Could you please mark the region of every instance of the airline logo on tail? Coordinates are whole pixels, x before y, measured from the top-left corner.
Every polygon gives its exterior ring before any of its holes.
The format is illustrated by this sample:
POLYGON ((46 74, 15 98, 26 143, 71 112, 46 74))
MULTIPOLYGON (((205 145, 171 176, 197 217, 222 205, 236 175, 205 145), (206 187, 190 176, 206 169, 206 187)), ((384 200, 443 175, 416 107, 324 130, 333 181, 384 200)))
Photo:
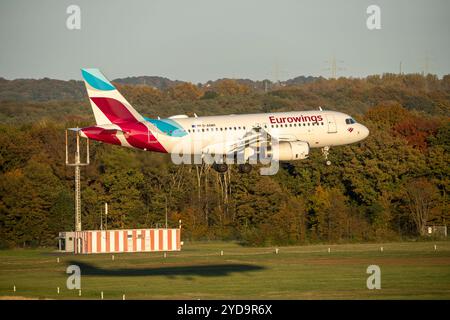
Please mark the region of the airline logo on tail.
POLYGON ((160 152, 166 152, 165 148, 159 143, 151 132, 144 117, 140 115, 101 72, 97 69, 82 69, 82 74, 90 101, 97 125, 92 127, 84 128, 81 130, 82 134, 88 138, 114 144, 131 147, 160 152))
POLYGON ((129 103, 98 69, 82 69, 82 74, 97 124, 101 125, 106 124, 125 122, 141 122, 145 120, 129 103))

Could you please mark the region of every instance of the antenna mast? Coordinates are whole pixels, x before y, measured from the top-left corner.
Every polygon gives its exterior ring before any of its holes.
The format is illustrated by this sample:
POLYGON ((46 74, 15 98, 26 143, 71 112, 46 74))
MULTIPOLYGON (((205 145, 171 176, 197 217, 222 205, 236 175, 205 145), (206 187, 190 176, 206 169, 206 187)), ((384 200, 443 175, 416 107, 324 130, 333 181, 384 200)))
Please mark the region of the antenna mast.
POLYGON ((87 139, 86 148, 86 160, 83 164, 80 159, 80 139, 79 128, 74 129, 70 129, 76 132, 76 146, 75 159, 73 163, 69 163, 68 148, 68 129, 65 130, 66 152, 66 165, 75 167, 75 231, 82 231, 81 222, 81 204, 80 175, 80 167, 89 165, 89 139, 87 139))

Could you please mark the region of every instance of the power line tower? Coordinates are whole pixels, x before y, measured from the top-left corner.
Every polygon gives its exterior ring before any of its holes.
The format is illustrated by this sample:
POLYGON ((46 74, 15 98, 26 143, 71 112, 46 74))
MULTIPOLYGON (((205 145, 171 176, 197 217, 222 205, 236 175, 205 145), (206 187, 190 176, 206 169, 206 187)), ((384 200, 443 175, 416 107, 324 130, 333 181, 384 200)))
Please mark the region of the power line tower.
POLYGON ((78 128, 74 129, 68 129, 76 132, 76 145, 75 158, 73 163, 69 163, 69 159, 68 152, 69 154, 68 135, 68 130, 65 130, 66 152, 66 165, 75 167, 75 231, 82 231, 81 222, 81 201, 80 178, 80 167, 89 165, 89 139, 87 139, 86 146, 86 162, 82 163, 80 155, 80 140, 79 129, 78 128))
POLYGON ((287 75, 287 72, 283 69, 280 66, 277 60, 274 64, 273 69, 273 79, 274 79, 273 83, 278 86, 281 86, 282 83, 280 78, 287 75))
POLYGON ((423 60, 423 65, 422 74, 423 76, 427 76, 430 72, 430 68, 432 59, 428 54, 426 54, 423 60))
POLYGON ((325 69, 331 71, 331 77, 332 79, 336 79, 337 77, 337 71, 342 71, 346 69, 338 66, 338 63, 344 63, 344 61, 340 60, 336 60, 335 56, 333 56, 331 60, 324 62, 330 65, 330 67, 325 69))

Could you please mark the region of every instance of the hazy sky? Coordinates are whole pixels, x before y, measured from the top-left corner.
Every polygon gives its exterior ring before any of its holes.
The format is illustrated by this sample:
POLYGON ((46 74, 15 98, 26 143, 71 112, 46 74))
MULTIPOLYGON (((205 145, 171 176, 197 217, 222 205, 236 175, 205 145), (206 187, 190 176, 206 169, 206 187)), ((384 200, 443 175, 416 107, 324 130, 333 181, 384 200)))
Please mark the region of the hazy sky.
POLYGON ((8 79, 21 78, 34 78, 81 79, 80 67, 98 67, 110 78, 145 75, 157 75, 186 81, 199 82, 225 77, 260 79, 286 79, 301 75, 330 75, 326 61, 335 56, 341 69, 337 75, 358 77, 386 72, 398 72, 401 60, 404 72, 420 72, 424 70, 426 57, 429 57, 429 71, 440 76, 450 73, 450 0, 272 0, 189 0, 110 0, 106 1, 54 0, 0 0, 0 76, 8 79), (70 30, 66 27, 67 7, 76 3, 81 9, 81 30, 70 30), (381 30, 370 30, 366 27, 367 7, 376 3, 381 9, 381 30))

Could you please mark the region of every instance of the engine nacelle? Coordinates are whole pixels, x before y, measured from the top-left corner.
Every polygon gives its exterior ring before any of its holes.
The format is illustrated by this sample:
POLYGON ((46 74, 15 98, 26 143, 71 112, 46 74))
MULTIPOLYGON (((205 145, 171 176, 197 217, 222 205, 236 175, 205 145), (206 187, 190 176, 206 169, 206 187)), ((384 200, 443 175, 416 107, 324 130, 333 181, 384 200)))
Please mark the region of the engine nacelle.
MULTIPOLYGON (((299 141, 294 142, 280 142, 278 145, 278 157, 275 150, 272 150, 273 158, 282 161, 306 159, 309 154, 309 144, 305 142, 299 141)), ((276 146, 272 145, 272 149, 276 149, 276 146)))

